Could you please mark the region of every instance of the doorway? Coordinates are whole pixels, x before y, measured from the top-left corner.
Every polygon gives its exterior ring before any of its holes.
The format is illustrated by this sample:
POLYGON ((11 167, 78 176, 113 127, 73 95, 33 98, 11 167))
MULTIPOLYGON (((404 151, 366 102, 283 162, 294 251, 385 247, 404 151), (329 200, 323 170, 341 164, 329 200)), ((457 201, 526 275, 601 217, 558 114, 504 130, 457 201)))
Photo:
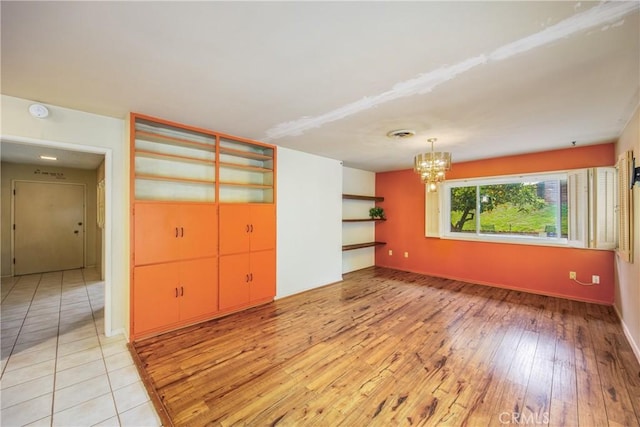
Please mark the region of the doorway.
POLYGON ((46 182, 14 181, 12 196, 14 209, 13 223, 14 239, 14 274, 18 275, 75 269, 85 267, 85 197, 86 190, 85 185, 79 184, 46 182))
POLYGON ((112 268, 112 209, 113 151, 109 148, 19 137, 12 137, 8 140, 0 136, 0 158, 3 164, 0 185, 2 192, 2 215, 0 215, 2 231, 2 267, 3 277, 15 274, 13 261, 15 246, 13 224, 14 219, 13 215, 14 211, 12 190, 14 181, 53 182, 61 184, 68 179, 85 186, 85 211, 83 223, 86 245, 83 249, 84 266, 90 266, 95 264, 104 284, 102 293, 104 302, 104 330, 107 337, 120 333, 121 329, 112 329, 112 268), (32 179, 30 175, 37 174, 38 168, 43 173, 54 167, 49 163, 45 164, 28 159, 38 158, 43 153, 57 158, 56 167, 72 168, 78 170, 95 171, 96 178, 94 183, 86 182, 74 175, 68 175, 64 178, 50 175, 51 180, 32 179), (91 212, 97 203, 94 186, 100 182, 100 195, 105 198, 100 204, 102 214, 96 230, 96 222, 91 212), (9 164, 32 164, 34 168, 12 175, 9 164), (96 248, 95 257, 90 253, 89 248, 94 248, 94 243, 96 248))

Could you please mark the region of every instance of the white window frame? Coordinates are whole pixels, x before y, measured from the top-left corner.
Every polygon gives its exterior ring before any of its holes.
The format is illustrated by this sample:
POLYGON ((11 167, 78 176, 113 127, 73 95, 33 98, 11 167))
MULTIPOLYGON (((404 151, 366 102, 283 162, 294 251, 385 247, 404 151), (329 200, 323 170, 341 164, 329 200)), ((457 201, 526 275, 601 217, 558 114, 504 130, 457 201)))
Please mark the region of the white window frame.
POLYGON ((437 193, 425 192, 425 236, 445 239, 533 245, 588 248, 610 250, 615 248, 617 243, 615 209, 615 200, 610 195, 616 191, 616 173, 613 167, 595 168, 511 175, 453 180, 449 180, 439 184, 437 193), (568 238, 554 237, 497 235, 488 233, 460 233, 450 231, 450 222, 451 188, 457 187, 491 185, 519 182, 551 180, 567 180, 568 226, 568 238))
MULTIPOLYGON (((514 243, 534 245, 561 246, 568 246, 568 238, 556 237, 523 236, 483 233, 479 231, 475 233, 464 233, 451 231, 450 222, 451 188, 474 186, 474 187, 515 183, 521 183, 533 181, 567 180, 567 172, 555 172, 551 173, 524 174, 493 177, 466 179, 445 181, 441 187, 443 207, 441 210, 441 225, 440 229, 442 237, 446 239, 466 240, 492 242, 507 243, 514 243)), ((477 206, 476 213, 480 210, 477 206)))

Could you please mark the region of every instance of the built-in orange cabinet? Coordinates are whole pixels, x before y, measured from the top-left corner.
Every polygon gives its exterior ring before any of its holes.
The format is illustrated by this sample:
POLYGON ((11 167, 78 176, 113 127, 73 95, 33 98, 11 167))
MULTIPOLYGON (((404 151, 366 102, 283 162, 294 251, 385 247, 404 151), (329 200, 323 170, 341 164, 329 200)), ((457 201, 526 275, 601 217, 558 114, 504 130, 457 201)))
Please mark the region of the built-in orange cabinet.
POLYGON ((217 234, 218 226, 216 205, 204 203, 145 203, 136 203, 134 210, 134 265, 143 265, 171 261, 215 256, 217 252, 217 234))
POLYGON ((265 250, 267 251, 251 252, 250 256, 250 302, 267 299, 272 299, 276 293, 276 257, 275 250, 265 250))
POLYGON ((276 235, 276 223, 275 206, 271 204, 220 204, 220 255, 232 254, 271 249, 275 249, 276 235))
POLYGON ((270 204, 220 204, 220 274, 219 278, 220 296, 220 310, 227 310, 233 309, 264 300, 272 299, 276 292, 276 259, 275 255, 276 237, 276 223, 275 206, 270 204))
POLYGON ((138 114, 133 112, 130 116, 130 188, 132 197, 131 210, 131 283, 130 332, 134 340, 201 321, 272 300, 276 292, 276 146, 138 114))
POLYGON ((230 310, 264 300, 272 299, 275 295, 276 289, 276 268, 275 249, 262 251, 220 256, 220 287, 219 302, 221 310, 230 310))
POLYGON ((134 272, 135 287, 133 294, 133 324, 136 334, 142 334, 156 330, 160 330, 172 325, 191 320, 197 320, 218 311, 217 258, 205 258, 203 259, 165 263, 135 267, 134 272))

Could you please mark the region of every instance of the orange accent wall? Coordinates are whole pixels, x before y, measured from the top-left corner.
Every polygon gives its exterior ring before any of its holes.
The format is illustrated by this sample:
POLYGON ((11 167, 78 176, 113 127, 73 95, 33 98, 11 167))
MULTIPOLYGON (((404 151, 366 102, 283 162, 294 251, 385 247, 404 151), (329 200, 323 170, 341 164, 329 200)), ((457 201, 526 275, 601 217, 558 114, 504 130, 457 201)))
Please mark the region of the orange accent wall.
MULTIPOLYGON (((376 247, 376 265, 469 282, 585 301, 612 304, 614 297, 614 251, 609 251, 527 245, 450 240, 425 237, 425 189, 418 176, 411 170, 376 173, 376 194, 384 197, 385 201, 377 204, 384 208, 387 220, 376 225, 376 241, 387 241, 387 245, 376 247), (600 285, 582 286, 567 278, 569 271, 576 271, 581 282, 591 282, 591 275, 600 275, 600 285), (409 253, 408 259, 404 257, 404 251, 409 253), (393 250, 393 256, 388 255, 389 250, 393 250)), ((540 172, 615 165, 615 146, 611 143, 453 164, 446 178, 453 179, 540 172)))

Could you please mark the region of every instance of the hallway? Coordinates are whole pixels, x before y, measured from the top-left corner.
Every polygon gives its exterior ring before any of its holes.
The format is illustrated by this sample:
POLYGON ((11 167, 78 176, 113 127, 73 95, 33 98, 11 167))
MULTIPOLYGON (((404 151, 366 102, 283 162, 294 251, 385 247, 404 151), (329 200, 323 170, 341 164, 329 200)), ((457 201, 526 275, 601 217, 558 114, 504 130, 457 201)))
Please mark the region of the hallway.
POLYGON ((104 336, 104 285, 95 269, 78 269, 66 271, 3 278, 1 285, 1 365, 0 424, 4 426, 36 425, 41 426, 90 426, 98 424, 105 426, 156 426, 160 423, 127 349, 125 336, 121 335, 110 337, 104 336))

